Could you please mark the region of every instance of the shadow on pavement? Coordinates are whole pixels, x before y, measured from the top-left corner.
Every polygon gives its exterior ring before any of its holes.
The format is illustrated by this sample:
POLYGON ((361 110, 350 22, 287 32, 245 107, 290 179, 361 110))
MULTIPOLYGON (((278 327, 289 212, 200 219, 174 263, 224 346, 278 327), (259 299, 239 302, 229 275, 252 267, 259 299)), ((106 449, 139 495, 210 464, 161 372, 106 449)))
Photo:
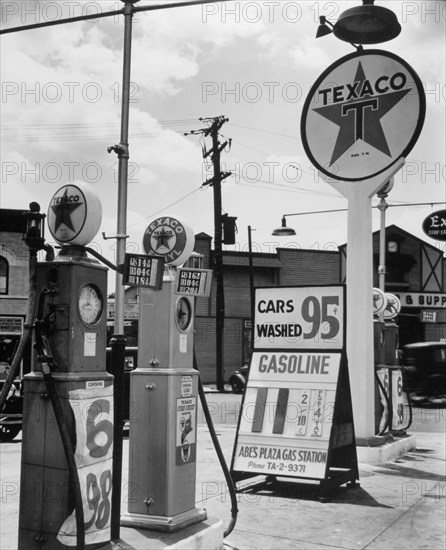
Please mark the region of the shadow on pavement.
MULTIPOLYGON (((295 500, 316 501, 320 500, 321 494, 319 485, 314 484, 310 484, 287 482, 280 481, 271 485, 266 482, 240 490, 240 492, 246 495, 250 495, 263 496, 267 498, 282 499, 290 501, 295 500)), ((388 506, 380 503, 373 498, 369 493, 359 486, 354 487, 340 486, 331 493, 325 502, 348 504, 377 508, 384 508, 393 509, 393 506, 388 506)))

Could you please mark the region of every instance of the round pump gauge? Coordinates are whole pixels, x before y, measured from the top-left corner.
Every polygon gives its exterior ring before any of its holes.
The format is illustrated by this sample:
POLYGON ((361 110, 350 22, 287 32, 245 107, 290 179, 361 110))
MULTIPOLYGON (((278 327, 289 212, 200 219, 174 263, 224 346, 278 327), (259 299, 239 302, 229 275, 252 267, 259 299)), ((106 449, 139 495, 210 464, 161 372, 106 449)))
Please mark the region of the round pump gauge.
POLYGON ((178 301, 176 307, 176 311, 175 318, 177 326, 181 332, 186 332, 191 324, 192 318, 192 309, 190 301, 186 297, 181 297, 178 301))
POLYGON ((83 322, 87 325, 95 325, 101 317, 103 310, 103 301, 101 293, 95 285, 89 284, 85 284, 81 289, 79 294, 78 305, 80 317, 83 322))

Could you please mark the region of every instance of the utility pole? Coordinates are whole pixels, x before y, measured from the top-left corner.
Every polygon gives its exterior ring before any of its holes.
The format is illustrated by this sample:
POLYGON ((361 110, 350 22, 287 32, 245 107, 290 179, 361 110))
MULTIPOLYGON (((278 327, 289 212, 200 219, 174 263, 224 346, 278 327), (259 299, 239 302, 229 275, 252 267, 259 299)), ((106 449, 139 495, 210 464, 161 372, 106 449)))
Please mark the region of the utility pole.
POLYGON ((248 251, 249 273, 250 304, 251 320, 251 340, 250 344, 251 348, 251 355, 254 347, 254 326, 255 304, 254 279, 253 259, 252 250, 252 229, 251 225, 248 225, 248 251))
POLYGON ((226 140, 221 144, 219 138, 219 132, 222 127, 229 119, 223 116, 211 118, 199 118, 210 125, 206 128, 192 131, 185 134, 186 135, 202 133, 205 137, 210 136, 212 140, 212 147, 209 151, 203 150, 203 158, 205 159, 210 156, 213 166, 213 177, 203 182, 203 186, 210 185, 213 187, 214 197, 214 261, 213 269, 216 286, 216 382, 218 391, 224 391, 224 329, 225 315, 224 286, 222 266, 222 211, 221 182, 228 177, 231 173, 221 171, 220 154, 229 143, 230 146, 230 140, 226 140))

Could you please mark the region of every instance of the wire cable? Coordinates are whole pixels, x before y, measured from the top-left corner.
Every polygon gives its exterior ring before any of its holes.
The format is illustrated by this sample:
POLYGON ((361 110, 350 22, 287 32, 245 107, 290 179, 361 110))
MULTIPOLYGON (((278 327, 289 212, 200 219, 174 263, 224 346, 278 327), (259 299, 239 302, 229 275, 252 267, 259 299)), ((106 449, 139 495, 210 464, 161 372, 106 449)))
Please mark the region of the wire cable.
POLYGON ((184 200, 190 196, 198 191, 202 190, 203 188, 201 185, 199 188, 195 189, 187 194, 181 197, 175 201, 164 207, 155 212, 152 213, 144 217, 144 219, 136 222, 132 224, 128 225, 128 227, 133 227, 139 224, 143 221, 145 221, 173 206, 184 200))

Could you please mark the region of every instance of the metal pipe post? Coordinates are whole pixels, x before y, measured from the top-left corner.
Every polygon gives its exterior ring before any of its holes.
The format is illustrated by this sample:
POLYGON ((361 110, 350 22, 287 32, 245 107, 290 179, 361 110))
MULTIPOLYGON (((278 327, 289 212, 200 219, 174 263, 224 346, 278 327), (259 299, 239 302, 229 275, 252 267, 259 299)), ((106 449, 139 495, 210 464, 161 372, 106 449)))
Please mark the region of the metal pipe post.
MULTIPOLYGON (((126 338, 124 332, 124 287, 122 283, 122 275, 118 270, 116 274, 115 297, 115 310, 114 333, 111 344, 112 350, 112 373, 114 377, 114 389, 115 393, 114 420, 113 473, 113 485, 111 519, 111 540, 119 540, 120 532, 121 500, 122 466, 123 430, 124 422, 124 378, 126 338)), ((118 171, 119 175, 118 186, 117 221, 117 246, 116 263, 118 267, 124 263, 126 248, 127 201, 128 166, 129 152, 128 142, 129 124, 129 109, 132 31, 133 5, 137 0, 122 0, 125 2, 124 13, 125 20, 124 33, 123 62, 121 119, 121 133, 120 144, 114 148, 118 154, 118 171)))
POLYGON ((249 255, 248 253, 249 265, 249 278, 250 300, 251 324, 252 324, 251 333, 251 351, 252 353, 254 342, 254 328, 255 303, 254 282, 253 260, 252 253, 252 229, 250 225, 248 225, 248 247, 249 255))

